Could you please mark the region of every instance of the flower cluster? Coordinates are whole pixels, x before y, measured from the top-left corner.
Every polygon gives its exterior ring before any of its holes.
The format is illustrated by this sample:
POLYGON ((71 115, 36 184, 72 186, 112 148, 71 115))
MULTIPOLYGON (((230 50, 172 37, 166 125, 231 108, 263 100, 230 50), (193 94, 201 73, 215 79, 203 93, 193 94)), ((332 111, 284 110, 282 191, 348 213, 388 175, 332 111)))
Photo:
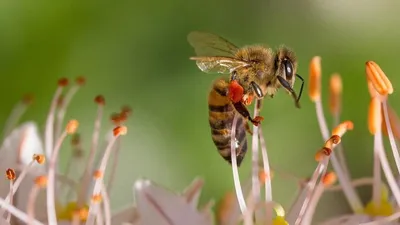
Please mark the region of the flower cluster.
MULTIPOLYGON (((373 61, 366 62, 366 82, 371 98, 368 115, 369 132, 374 136, 373 158, 374 162, 372 178, 352 179, 344 155, 344 148, 340 143, 345 133, 354 129, 353 123, 348 120, 340 122, 342 87, 341 77, 337 74, 332 75, 330 79, 329 108, 334 120, 334 128, 330 131, 325 120, 321 98, 321 59, 315 56, 310 63, 309 95, 315 106, 323 141, 322 148, 315 153, 317 167, 309 179, 303 179, 298 196, 288 212, 272 198, 271 180, 273 175, 269 163, 266 145, 261 127, 253 126, 252 143, 252 174, 243 191, 236 163, 235 140, 236 123, 239 115, 234 118, 232 128, 231 154, 235 193, 228 193, 223 197, 214 215, 212 211, 213 201, 208 202, 204 207, 197 208, 204 181, 198 178, 180 194, 172 192, 147 179, 139 179, 133 184, 135 203, 119 211, 111 210, 108 194, 114 179, 116 165, 109 162, 110 157, 117 158, 120 146, 120 137, 128 133, 125 124, 131 113, 130 107, 122 107, 120 111, 111 116, 112 126, 105 140, 105 148, 101 149, 99 134, 102 126, 101 121, 105 104, 104 96, 96 96, 95 101, 98 107, 89 153, 86 160, 78 131, 79 125, 78 120, 71 120, 63 127, 65 114, 71 99, 85 82, 84 78, 78 78, 74 84, 63 94, 70 82, 66 79, 60 79, 48 113, 43 138, 39 133, 37 126, 34 122, 27 122, 17 126, 20 117, 31 102, 32 98, 25 98, 15 107, 4 129, 4 139, 0 149, 0 170, 5 172, 5 178, 0 184, 0 225, 23 224, 53 224, 158 225, 255 225, 262 224, 285 225, 308 225, 313 223, 313 217, 322 195, 329 191, 342 190, 353 213, 341 215, 322 222, 327 225, 344 224, 399 224, 400 189, 394 174, 400 174, 400 158, 396 141, 400 136, 400 121, 388 102, 388 97, 393 91, 392 85, 380 67, 373 61), (69 135, 73 152, 64 172, 59 167, 59 152, 69 135), (361 185, 371 185, 373 190, 370 201, 364 206, 355 188, 361 185), (397 171, 394 173, 389 165, 383 142, 383 135, 388 136, 397 171), (79 167, 83 172, 76 177, 69 171, 72 167, 79 167), (104 177, 109 164, 112 164, 108 179, 104 177), (264 188, 265 199, 261 199, 261 188, 264 188), (381 180, 383 175, 387 179, 387 184, 381 180), (334 171, 327 170, 330 163, 334 171)), ((253 117, 260 115, 261 102, 257 101, 253 117)))

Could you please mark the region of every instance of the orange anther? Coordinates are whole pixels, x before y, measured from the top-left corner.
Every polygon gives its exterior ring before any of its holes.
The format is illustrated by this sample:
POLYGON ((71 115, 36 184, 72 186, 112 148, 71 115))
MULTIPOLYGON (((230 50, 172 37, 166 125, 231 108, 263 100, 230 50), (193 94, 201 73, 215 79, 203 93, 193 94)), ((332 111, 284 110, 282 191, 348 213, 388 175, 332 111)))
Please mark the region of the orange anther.
POLYGON ((330 93, 329 102, 330 110, 333 115, 336 115, 340 113, 341 103, 342 86, 342 82, 341 78, 339 74, 333 74, 330 79, 330 93))
POLYGON ((67 133, 70 134, 74 134, 78 128, 79 124, 80 123, 76 120, 70 120, 67 125, 66 130, 67 133))
POLYGON ((113 129, 113 132, 114 136, 125 135, 127 132, 127 127, 125 126, 117 126, 117 127, 113 129))
POLYGON ((275 174, 271 171, 270 170, 270 174, 267 174, 264 170, 260 170, 259 173, 259 179, 261 183, 265 183, 268 178, 272 179, 274 175, 275 174))
POLYGON ((9 168, 6 170, 6 176, 8 180, 15 180, 16 176, 15 171, 13 169, 9 168))
POLYGON ((42 188, 46 187, 47 183, 47 177, 45 176, 39 176, 35 178, 35 184, 42 188))
POLYGON ((332 185, 337 181, 337 177, 335 173, 333 172, 327 172, 322 178, 322 182, 326 187, 332 185))
POLYGON ((381 106, 381 102, 378 97, 372 97, 370 101, 368 117, 368 124, 369 132, 373 135, 375 135, 378 129, 381 128, 382 123, 381 106))
POLYGON ((34 154, 33 157, 33 161, 34 159, 37 163, 42 164, 45 162, 45 156, 41 154, 34 154))
POLYGON ((317 56, 316 56, 312 58, 309 68, 309 76, 310 74, 309 83, 309 95, 312 101, 316 101, 320 100, 321 92, 321 57, 317 56))
POLYGON ((102 201, 102 197, 101 194, 96 194, 92 196, 92 201, 96 203, 100 203, 102 201))
POLYGON ((352 130, 354 128, 354 124, 350 121, 344 121, 333 129, 332 134, 333 135, 343 136, 345 132, 349 131, 347 130, 352 130))
POLYGON ((103 176, 103 172, 99 170, 95 170, 97 171, 94 171, 93 175, 95 179, 98 179, 102 177, 103 176))
POLYGON ((366 64, 366 72, 368 80, 370 81, 375 89, 379 94, 384 96, 393 93, 393 89, 392 85, 390 81, 380 67, 380 66, 373 61, 367 61, 366 64))
POLYGON ((319 162, 323 160, 326 156, 330 156, 331 152, 332 154, 332 149, 327 147, 324 147, 318 151, 315 155, 315 160, 319 162))
POLYGON ((86 221, 88 216, 88 211, 90 211, 86 208, 80 208, 82 209, 78 209, 79 215, 81 221, 86 221))

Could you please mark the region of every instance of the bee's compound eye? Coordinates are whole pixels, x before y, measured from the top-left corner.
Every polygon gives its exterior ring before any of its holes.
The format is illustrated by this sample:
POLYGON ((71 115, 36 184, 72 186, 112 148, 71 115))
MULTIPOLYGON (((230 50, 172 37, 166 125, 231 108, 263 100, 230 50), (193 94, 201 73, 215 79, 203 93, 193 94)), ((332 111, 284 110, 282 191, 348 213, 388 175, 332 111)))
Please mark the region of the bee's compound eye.
POLYGON ((291 62, 289 61, 291 60, 285 59, 283 62, 284 67, 285 71, 286 77, 287 80, 291 80, 293 76, 293 67, 291 62))

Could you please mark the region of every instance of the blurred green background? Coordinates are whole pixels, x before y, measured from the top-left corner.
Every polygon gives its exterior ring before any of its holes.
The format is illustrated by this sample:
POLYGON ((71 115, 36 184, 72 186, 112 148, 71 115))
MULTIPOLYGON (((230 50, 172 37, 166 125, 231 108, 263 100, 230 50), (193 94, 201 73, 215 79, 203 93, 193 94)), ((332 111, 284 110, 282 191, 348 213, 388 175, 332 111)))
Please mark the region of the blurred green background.
MULTIPOLYGON (((369 99, 364 70, 366 60, 374 60, 381 66, 393 83, 396 92, 390 97, 390 104, 398 110, 400 97, 396 89, 400 86, 398 54, 400 35, 398 9, 400 2, 394 0, 390 1, 357 0, 281 1, 215 1, 211 0, 193 1, 179 0, 119 1, 91 0, 71 1, 0 1, 0 100, 2 104, 0 112, 0 123, 4 123, 13 106, 24 93, 34 93, 36 100, 23 119, 36 120, 42 130, 58 77, 74 78, 79 75, 85 75, 87 83, 72 102, 66 117, 81 120, 80 128, 85 146, 89 146, 96 109, 93 99, 96 94, 103 94, 107 101, 102 135, 111 127, 108 116, 126 103, 134 109, 133 115, 128 124, 129 132, 123 139, 117 178, 111 194, 113 208, 116 209, 131 202, 133 181, 140 177, 146 177, 174 190, 181 190, 197 176, 203 177, 206 183, 202 197, 203 202, 211 198, 218 199, 227 191, 233 189, 230 166, 219 156, 211 140, 208 123, 207 96, 212 80, 219 76, 202 73, 189 58, 195 54, 185 37, 192 29, 210 32, 223 36, 239 46, 264 42, 274 48, 285 43, 296 51, 299 62, 298 72, 306 79, 306 88, 301 110, 296 109, 291 98, 282 90, 275 98, 265 100, 262 115, 267 119, 262 123, 272 165, 300 177, 309 176, 315 168, 314 153, 323 144, 315 115, 314 106, 307 96, 309 60, 316 55, 322 56, 323 72, 323 96, 329 123, 330 121, 327 105, 327 90, 330 73, 339 72, 344 82, 343 119, 354 120, 355 130, 347 134, 343 141, 353 177, 369 176, 372 172, 373 137, 368 133, 366 120, 369 99)), ((273 184, 274 199, 288 207, 295 194, 297 183, 280 178, 277 174, 273 184)), ((331 215, 334 210, 347 211, 347 205, 342 198, 328 194, 321 206, 318 210, 319 217, 331 215)), ((249 177, 251 154, 248 154, 240 171, 243 181, 249 177)), ((71 153, 66 149, 62 153, 63 165, 71 153)))

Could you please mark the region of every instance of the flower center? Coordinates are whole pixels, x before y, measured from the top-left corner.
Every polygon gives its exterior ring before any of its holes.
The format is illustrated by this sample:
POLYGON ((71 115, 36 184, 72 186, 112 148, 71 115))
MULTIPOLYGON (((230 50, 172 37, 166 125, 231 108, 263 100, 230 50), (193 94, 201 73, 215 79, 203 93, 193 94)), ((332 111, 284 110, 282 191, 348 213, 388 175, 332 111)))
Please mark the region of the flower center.
POLYGON ((85 204, 83 207, 79 208, 78 209, 77 202, 70 202, 65 206, 58 205, 57 210, 57 219, 59 220, 63 220, 72 221, 74 217, 74 215, 78 216, 79 220, 82 221, 86 221, 88 213, 88 209, 89 209, 88 205, 85 204))
POLYGON ((365 213, 369 215, 374 217, 377 216, 389 216, 393 214, 394 212, 393 206, 391 204, 388 199, 389 199, 388 194, 387 188, 384 186, 383 186, 381 194, 381 198, 380 203, 378 206, 374 201, 371 200, 366 206, 364 210, 365 213))

